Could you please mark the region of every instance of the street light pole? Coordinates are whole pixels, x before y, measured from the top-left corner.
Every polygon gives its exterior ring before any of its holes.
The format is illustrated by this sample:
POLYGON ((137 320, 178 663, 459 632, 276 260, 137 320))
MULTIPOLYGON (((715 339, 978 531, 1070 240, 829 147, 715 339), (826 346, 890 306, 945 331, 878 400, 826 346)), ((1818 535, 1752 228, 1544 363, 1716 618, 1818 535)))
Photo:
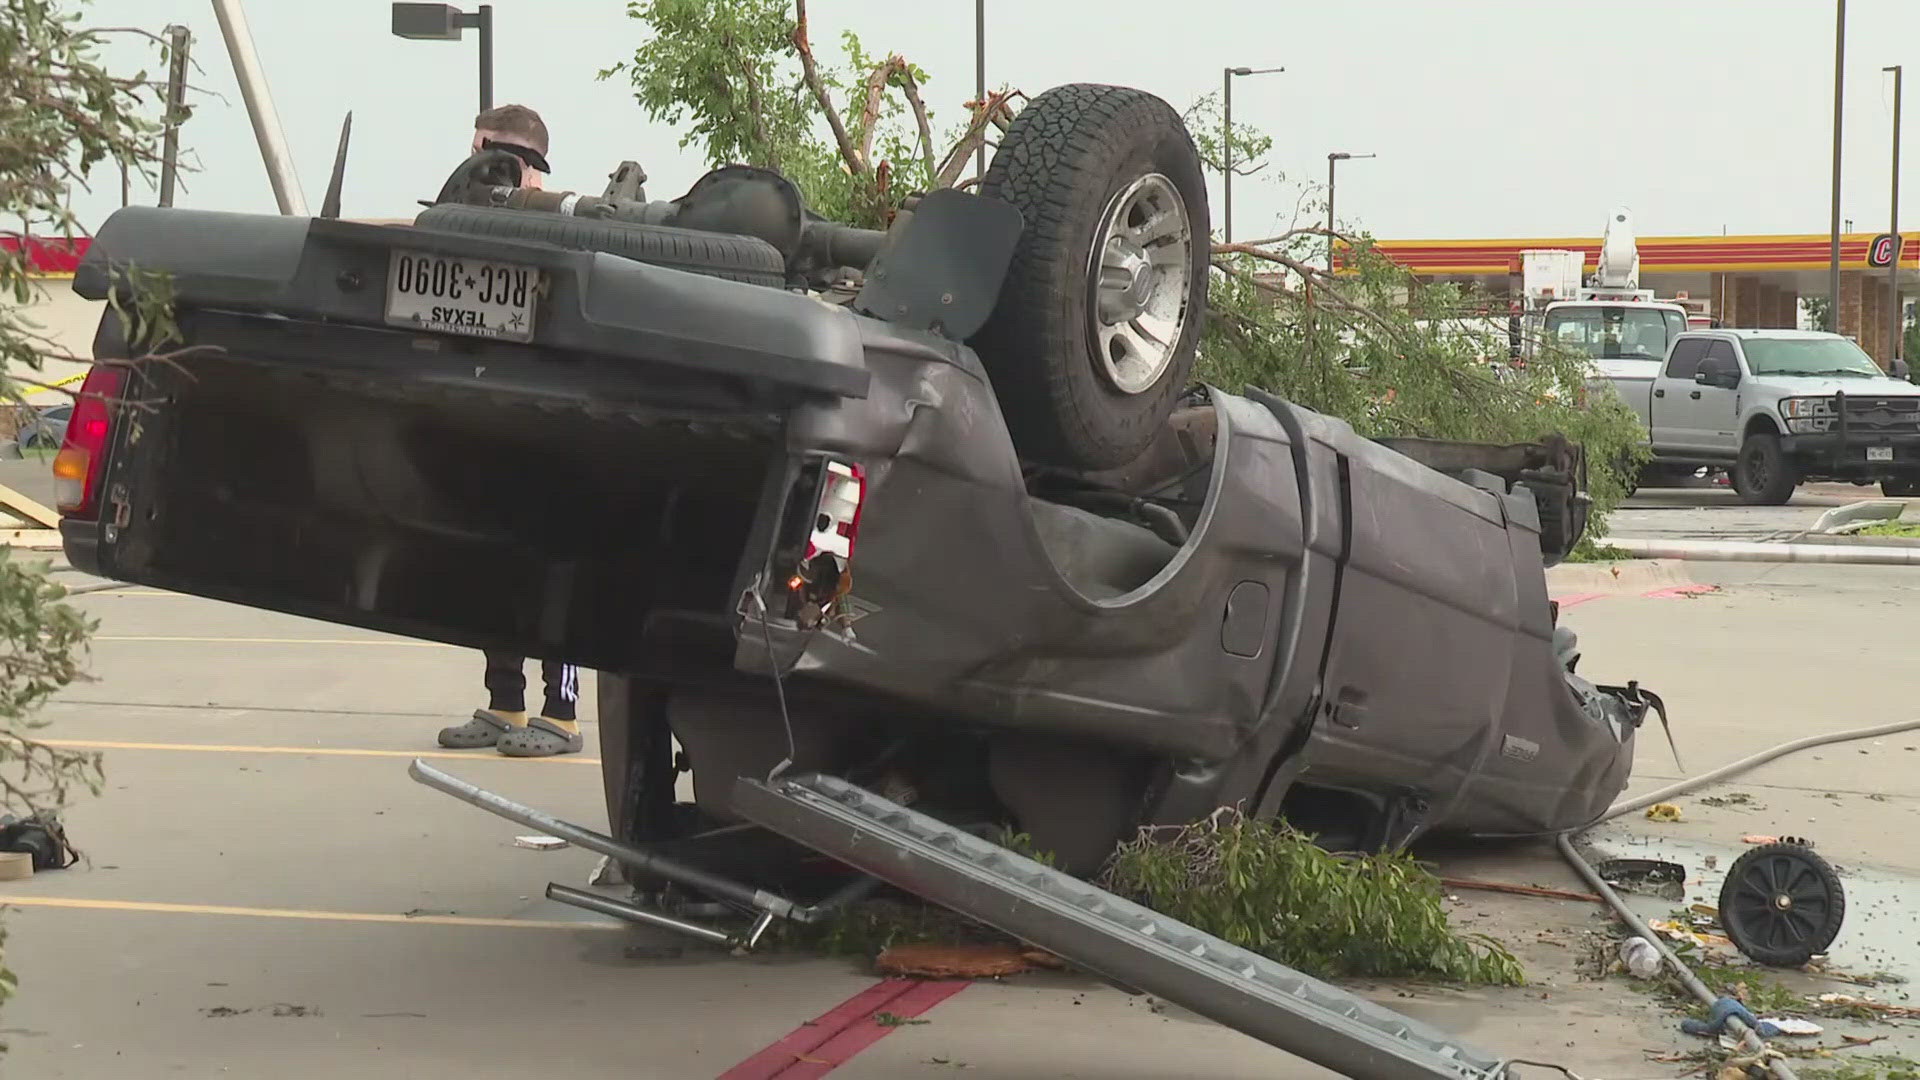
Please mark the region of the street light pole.
POLYGON ((1326 242, 1327 256, 1327 272, 1331 275, 1334 271, 1334 235, 1336 228, 1334 211, 1335 195, 1336 165, 1339 161, 1359 159, 1369 159, 1378 156, 1372 153, 1356 154, 1345 152, 1331 152, 1327 155, 1328 161, 1328 183, 1327 236, 1326 242))
POLYGON ((1233 176, 1231 104, 1232 79, 1237 76, 1284 72, 1282 67, 1258 69, 1243 66, 1223 68, 1222 170, 1223 174, 1223 242, 1232 243, 1232 204, 1231 185, 1233 176))
POLYGON ((1224 69, 1223 78, 1222 166, 1223 172, 1223 243, 1232 243, 1232 203, 1231 186, 1233 173, 1232 150, 1231 103, 1232 78, 1237 72, 1251 70, 1246 68, 1235 69, 1230 67, 1224 69))
POLYGON ((472 13, 464 12, 450 4, 397 1, 392 4, 392 34, 413 40, 460 41, 466 28, 477 29, 479 46, 478 71, 480 112, 493 108, 494 86, 493 47, 493 12, 491 4, 482 4, 472 13))
POLYGON ((1903 253, 1898 225, 1901 125, 1902 65, 1894 65, 1882 69, 1893 73, 1894 79, 1893 85, 1890 217, 1889 230, 1894 238, 1894 257, 1888 268, 1889 310, 1889 367, 1892 360, 1900 359, 1902 350, 1903 313, 1900 298, 1898 274, 1903 253))
POLYGON ((475 19, 478 31, 479 59, 479 83, 480 111, 485 112, 493 107, 494 89, 493 44, 493 10, 491 4, 483 4, 478 7, 475 19))
POLYGON ((1829 296, 1834 331, 1839 332, 1841 325, 1840 279, 1841 214, 1842 134, 1846 0, 1836 0, 1836 16, 1832 140, 1829 296))
MULTIPOLYGON (((976 56, 976 98, 983 113, 987 106, 985 47, 985 0, 975 0, 976 56)), ((984 126, 981 131, 983 136, 976 153, 976 175, 984 176, 987 166, 985 132, 984 126)))

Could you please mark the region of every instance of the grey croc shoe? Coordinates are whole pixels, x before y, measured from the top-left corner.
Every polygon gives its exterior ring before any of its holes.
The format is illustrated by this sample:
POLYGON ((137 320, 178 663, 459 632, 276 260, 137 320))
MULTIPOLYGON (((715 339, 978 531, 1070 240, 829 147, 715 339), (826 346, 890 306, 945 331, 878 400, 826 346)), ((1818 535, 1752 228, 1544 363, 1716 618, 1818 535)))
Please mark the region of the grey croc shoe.
POLYGON ((532 717, 525 726, 515 727, 500 736, 496 748, 503 755, 517 757, 541 757, 580 752, 584 745, 583 735, 578 732, 569 732, 544 717, 532 717))
POLYGON ((496 745, 504 734, 510 730, 510 724, 487 710, 476 710, 468 721, 462 724, 441 729, 438 734, 438 741, 441 746, 454 749, 469 749, 482 748, 496 745))

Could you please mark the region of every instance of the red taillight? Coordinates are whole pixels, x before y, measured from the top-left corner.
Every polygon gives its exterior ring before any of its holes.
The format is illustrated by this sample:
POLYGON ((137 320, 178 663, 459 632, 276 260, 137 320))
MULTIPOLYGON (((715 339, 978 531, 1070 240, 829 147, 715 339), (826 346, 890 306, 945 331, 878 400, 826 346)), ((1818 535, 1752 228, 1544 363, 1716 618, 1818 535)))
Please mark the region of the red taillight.
POLYGON ((125 369, 120 364, 96 364, 87 374, 71 415, 62 445, 53 462, 57 508, 65 515, 86 515, 96 507, 99 478, 103 469, 111 430, 112 402, 118 398, 124 382, 125 369))
POLYGON ((823 552, 838 556, 843 565, 851 560, 857 539, 865 486, 864 473, 860 465, 828 461, 815 508, 814 527, 803 556, 803 562, 823 552))

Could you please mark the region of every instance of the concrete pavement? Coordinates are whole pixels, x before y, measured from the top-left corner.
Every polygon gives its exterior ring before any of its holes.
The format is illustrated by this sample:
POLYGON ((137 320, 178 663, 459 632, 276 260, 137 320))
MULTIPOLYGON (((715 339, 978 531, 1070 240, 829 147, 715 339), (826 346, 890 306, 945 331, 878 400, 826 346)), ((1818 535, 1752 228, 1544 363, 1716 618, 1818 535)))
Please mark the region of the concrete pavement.
POLYGON ((1703 481, 1691 481, 1685 486, 1641 489, 1612 513, 1607 526, 1609 535, 1620 537, 1717 540, 1761 540, 1774 534, 1805 530, 1827 509, 1864 500, 1884 498, 1877 485, 1825 484, 1803 485, 1786 506, 1772 507, 1744 505, 1729 487, 1717 487, 1703 481))
MULTIPOLYGON (((9 961, 22 978, 21 995, 0 1014, 6 1075, 102 1080, 133 1076, 524 1077, 564 1067, 570 1077, 714 1077, 875 983, 863 962, 782 956, 728 957, 692 949, 662 958, 662 938, 543 900, 545 881, 583 885, 594 858, 576 849, 540 853, 513 846, 518 828, 407 781, 405 760, 477 701, 480 657, 461 651, 133 587, 78 598, 101 622, 92 681, 50 706, 47 737, 105 749, 109 787, 68 815, 88 864, 4 886, 9 961)), ((1907 664, 1914 585, 1887 569, 1723 567, 1693 573, 1725 590, 1702 597, 1606 596, 1568 609, 1594 678, 1636 678, 1668 696, 1687 767, 1695 771, 1811 730, 1855 726, 1912 710, 1907 664)), ((985 1077, 1315 1076, 1295 1059, 1173 1008, 1067 974, 971 985, 833 1071, 853 1078, 964 1072, 985 1077)), ((1533 984, 1508 991, 1365 985, 1366 993, 1490 1048, 1615 1077, 1662 1074, 1646 1055, 1695 1048, 1669 1014, 1623 980, 1583 976, 1584 951, 1606 923, 1591 905, 1462 891, 1451 905, 1456 923, 1510 943, 1533 984)), ((1656 828, 1714 843, 1755 831, 1807 832, 1847 865, 1920 869, 1920 751, 1892 744, 1779 763, 1736 787, 1764 794, 1762 810, 1688 803, 1681 826, 1625 821, 1628 835, 1656 828)), ((585 756, 512 762, 483 751, 435 764, 581 822, 602 821, 592 722, 585 756)), ((1446 874, 1575 889, 1578 882, 1541 844, 1430 851, 1446 874)), ((1640 740, 1636 790, 1678 775, 1662 739, 1651 729, 1640 740)))

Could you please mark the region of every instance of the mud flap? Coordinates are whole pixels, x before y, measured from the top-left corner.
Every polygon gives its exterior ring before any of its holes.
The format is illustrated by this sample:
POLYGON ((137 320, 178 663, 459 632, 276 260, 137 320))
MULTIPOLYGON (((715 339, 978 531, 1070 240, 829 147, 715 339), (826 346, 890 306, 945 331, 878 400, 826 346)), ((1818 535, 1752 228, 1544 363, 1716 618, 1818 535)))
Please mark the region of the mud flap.
POLYGON ((762 782, 744 776, 735 783, 735 810, 763 827, 1041 948, 1116 983, 1150 993, 1316 1064, 1362 1080, 1429 1078, 1506 1080, 1507 1062, 1461 1044, 1438 1030, 1207 934, 833 777, 806 773, 762 782))

